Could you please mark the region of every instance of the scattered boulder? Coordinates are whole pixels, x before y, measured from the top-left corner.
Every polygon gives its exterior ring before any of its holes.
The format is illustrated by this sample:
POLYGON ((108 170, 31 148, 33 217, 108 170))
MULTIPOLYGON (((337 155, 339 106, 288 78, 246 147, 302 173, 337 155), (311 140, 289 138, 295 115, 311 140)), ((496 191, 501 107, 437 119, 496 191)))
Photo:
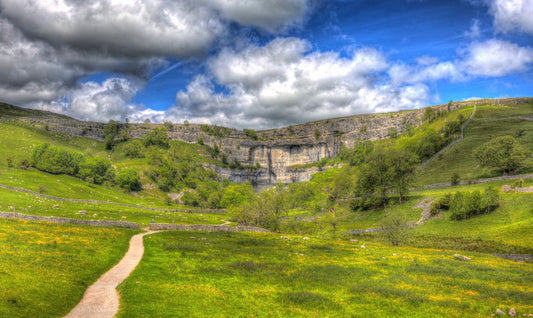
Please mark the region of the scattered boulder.
POLYGON ((453 258, 454 257, 456 259, 466 261, 471 261, 471 258, 469 257, 457 254, 454 254, 453 258))
POLYGON ((502 188, 502 192, 509 192, 513 191, 513 187, 510 185, 503 185, 502 188))
POLYGON ((56 209, 60 207, 59 205, 54 205, 53 208, 57 208, 56 209))
POLYGON ((504 316, 506 315, 505 312, 504 312, 498 308, 496 311, 496 314, 504 316))
POLYGON ((364 249, 367 247, 365 245, 361 245, 361 248, 364 249))
POLYGON ((79 210, 77 214, 82 215, 87 215, 87 211, 83 210, 80 210, 80 212, 79 210))
POLYGON ((126 216, 122 216, 121 219, 126 219, 126 216))
POLYGON ((289 237, 283 236, 280 237, 280 238, 285 240, 289 240, 289 237))
POLYGON ((356 243, 360 242, 358 240, 354 239, 350 239, 350 242, 356 243))
POLYGON ((303 237, 303 240, 307 240, 306 241, 311 239, 308 237, 303 237))
POLYGON ((516 316, 516 312, 515 308, 511 308, 509 311, 509 315, 513 317, 514 317, 516 316))
POLYGON ((9 206, 9 208, 11 211, 15 211, 15 207, 13 206, 9 206))

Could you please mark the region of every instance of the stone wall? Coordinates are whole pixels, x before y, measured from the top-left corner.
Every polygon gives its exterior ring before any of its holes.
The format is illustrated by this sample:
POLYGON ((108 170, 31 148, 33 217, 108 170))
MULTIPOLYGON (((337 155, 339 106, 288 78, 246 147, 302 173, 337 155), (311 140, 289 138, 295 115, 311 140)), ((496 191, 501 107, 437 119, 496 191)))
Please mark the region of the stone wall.
POLYGON ((43 221, 57 223, 67 223, 88 225, 97 226, 105 226, 120 227, 124 227, 132 229, 139 229, 139 224, 130 222, 112 221, 81 220, 68 218, 54 217, 27 215, 18 213, 6 212, 0 212, 0 218, 15 219, 30 221, 43 221))
POLYGON ((153 223, 149 226, 151 230, 171 230, 194 231, 223 231, 238 232, 242 231, 251 232, 255 232, 270 233, 270 231, 260 228, 249 226, 237 226, 215 225, 191 225, 175 224, 157 223, 153 223))

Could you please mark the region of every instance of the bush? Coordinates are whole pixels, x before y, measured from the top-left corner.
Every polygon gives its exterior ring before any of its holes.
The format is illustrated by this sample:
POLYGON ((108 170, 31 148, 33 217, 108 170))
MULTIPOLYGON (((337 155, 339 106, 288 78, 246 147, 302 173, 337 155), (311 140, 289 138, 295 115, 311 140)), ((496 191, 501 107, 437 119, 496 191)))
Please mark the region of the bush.
POLYGON ((167 132, 166 128, 162 127, 158 128, 154 128, 147 136, 145 136, 144 142, 144 146, 148 147, 154 145, 152 146, 157 146, 164 149, 168 149, 170 145, 170 140, 167 134, 167 132))
POLYGON ((97 157, 93 158, 88 158, 80 164, 80 168, 78 172, 77 176, 82 179, 96 184, 101 184, 105 181, 114 181, 115 174, 114 169, 111 164, 109 160, 101 157, 97 157))
POLYGON ((141 142, 138 140, 134 140, 127 144, 124 148, 124 153, 126 157, 133 158, 144 158, 143 150, 141 142))
POLYGON ((451 212, 451 219, 458 220, 466 219, 476 215, 493 212, 492 211, 499 206, 499 197, 498 190, 493 187, 488 187, 484 192, 483 197, 479 190, 471 192, 456 192, 451 199, 450 202, 449 208, 451 212))
POLYGON ((459 184, 460 176, 459 177, 458 173, 454 173, 451 178, 451 183, 452 185, 456 185, 459 184))
POLYGON ((247 136, 252 139, 254 140, 258 140, 258 136, 255 130, 251 129, 244 129, 243 131, 246 135, 247 136))
POLYGON ((63 174, 76 175, 80 169, 80 165, 84 160, 83 155, 73 152, 45 143, 34 148, 32 156, 34 167, 42 171, 43 171, 55 174, 63 174))
POLYGON ((116 177, 117 184, 122 188, 127 190, 130 191, 140 191, 142 188, 139 175, 137 171, 134 169, 129 168, 131 169, 126 169, 121 171, 116 177))

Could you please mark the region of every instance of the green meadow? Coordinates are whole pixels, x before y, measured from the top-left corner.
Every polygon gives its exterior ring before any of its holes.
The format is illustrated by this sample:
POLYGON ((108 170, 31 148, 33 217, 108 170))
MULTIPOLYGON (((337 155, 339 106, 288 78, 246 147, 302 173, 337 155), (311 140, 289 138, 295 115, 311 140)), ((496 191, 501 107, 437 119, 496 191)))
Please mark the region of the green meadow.
POLYGON ((139 231, 114 228, 97 227, 0 219, 0 317, 61 317, 67 314, 80 300, 86 289, 101 275, 117 263, 128 249, 130 237, 139 231))
POLYGON ((451 317, 488 316, 498 308, 508 311, 512 306, 519 313, 533 313, 533 264, 514 262, 479 253, 467 253, 473 261, 467 262, 453 258, 454 251, 405 247, 392 248, 378 243, 361 240, 357 242, 330 240, 292 235, 284 236, 272 234, 188 232, 176 232, 157 233, 145 239, 146 252, 143 261, 132 275, 120 286, 121 306, 119 317, 292 317, 451 317))

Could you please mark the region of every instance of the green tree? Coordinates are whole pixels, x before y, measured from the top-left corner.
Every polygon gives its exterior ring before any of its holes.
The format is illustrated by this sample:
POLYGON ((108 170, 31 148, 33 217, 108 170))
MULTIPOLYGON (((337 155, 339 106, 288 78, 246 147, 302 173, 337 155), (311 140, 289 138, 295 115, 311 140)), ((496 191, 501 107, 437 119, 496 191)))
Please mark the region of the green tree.
POLYGON ((77 176, 82 179, 96 184, 101 184, 105 181, 113 181, 115 177, 115 173, 110 161, 104 158, 100 157, 95 157, 93 158, 86 158, 84 162, 81 163, 77 176))
POLYGON ((395 212, 385 217, 381 223, 382 236, 389 241, 392 245, 397 246, 406 241, 408 237, 409 233, 409 225, 406 218, 403 214, 395 212))
POLYGON ((158 127, 160 128, 154 128, 149 134, 145 136, 144 141, 144 146, 148 147, 153 145, 164 149, 168 149, 170 146, 170 140, 167 134, 167 130, 163 127, 158 127))
POLYGON ((497 168, 501 170, 506 174, 514 171, 521 167, 525 162, 529 154, 529 152, 525 149, 511 136, 501 136, 483 144, 474 150, 473 155, 480 163, 482 166, 487 167, 497 168))
POLYGON ((126 157, 133 158, 143 158, 144 156, 142 145, 140 141, 138 140, 132 140, 131 142, 127 143, 124 147, 124 153, 126 157))
POLYGON ((316 140, 317 138, 317 140, 321 137, 321 133, 319 129, 317 128, 316 128, 314 133, 315 137, 316 140))
POLYGON ((130 191, 140 191, 142 188, 139 175, 137 171, 135 169, 129 168, 119 172, 116 177, 117 184, 122 188, 127 190, 130 191))
POLYGON ((119 124, 117 121, 111 120, 104 126, 105 144, 105 148, 109 150, 113 148, 115 144, 115 140, 118 134, 119 130, 119 124))
POLYGON ((389 156, 391 173, 391 184, 392 188, 399 196, 399 203, 402 204, 403 199, 408 192, 411 185, 414 179, 414 172, 417 166, 417 159, 415 155, 408 151, 404 149, 396 149, 389 152, 389 156))
POLYGON ((357 184, 357 192, 363 195, 370 194, 377 205, 384 205, 387 201, 387 194, 391 186, 391 176, 390 161, 387 153, 384 149, 378 148, 370 156, 367 163, 361 168, 361 172, 357 184))

